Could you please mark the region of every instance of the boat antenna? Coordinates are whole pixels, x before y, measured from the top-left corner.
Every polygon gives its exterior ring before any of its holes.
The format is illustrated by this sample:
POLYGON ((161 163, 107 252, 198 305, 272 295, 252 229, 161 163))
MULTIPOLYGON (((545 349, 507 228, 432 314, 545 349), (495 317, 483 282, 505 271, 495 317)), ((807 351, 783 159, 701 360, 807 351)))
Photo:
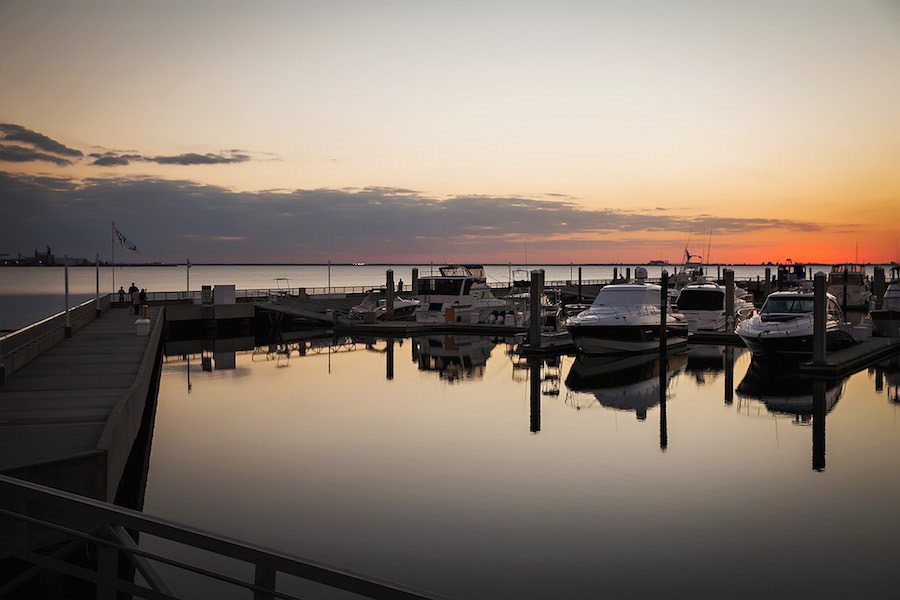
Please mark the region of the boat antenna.
POLYGON ((712 233, 712 229, 709 230, 708 239, 708 244, 706 260, 707 265, 711 265, 710 257, 711 239, 712 233))

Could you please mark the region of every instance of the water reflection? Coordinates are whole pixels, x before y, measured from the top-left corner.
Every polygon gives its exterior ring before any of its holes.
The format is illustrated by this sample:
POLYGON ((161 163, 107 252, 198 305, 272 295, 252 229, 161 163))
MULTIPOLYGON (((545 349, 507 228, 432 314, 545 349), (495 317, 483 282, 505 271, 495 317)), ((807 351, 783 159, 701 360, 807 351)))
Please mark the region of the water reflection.
POLYGON ((870 374, 874 372, 875 380, 875 391, 881 393, 886 392, 889 402, 895 405, 900 405, 900 355, 896 355, 878 363, 873 367, 869 369, 870 374))
POLYGON ((660 404, 661 394, 665 392, 669 381, 684 368, 687 362, 687 353, 683 350, 676 353, 670 352, 666 361, 657 354, 646 354, 619 356, 601 356, 577 355, 569 371, 565 383, 569 391, 578 393, 567 395, 566 403, 579 410, 595 405, 622 411, 634 412, 638 420, 645 421, 648 409, 660 404))
POLYGON ((491 338, 468 335, 442 335, 438 336, 420 336, 412 338, 413 347, 412 356, 421 371, 437 372, 441 380, 453 383, 483 379, 487 360, 497 342, 491 338))
POLYGON ((815 383, 820 380, 824 387, 824 405, 827 413, 831 411, 842 395, 845 379, 818 380, 800 375, 797 370, 770 362, 754 360, 750 362, 747 372, 737 388, 738 395, 743 398, 758 400, 764 403, 767 410, 772 413, 790 415, 798 423, 809 424, 814 413, 814 393, 816 389, 815 383))
POLYGON ((702 584, 708 596, 734 596, 735 555, 750 564, 766 564, 765 573, 741 581, 746 597, 766 597, 774 589, 846 596, 859 595, 860 573, 872 584, 865 597, 889 597, 894 585, 890 550, 900 531, 894 499, 900 492, 900 419, 893 419, 884 392, 897 390, 898 359, 839 382, 790 381, 765 371, 740 347, 709 348, 691 344, 665 364, 654 354, 637 357, 520 357, 501 342, 465 336, 346 340, 329 337, 286 341, 237 353, 235 369, 199 372, 199 351, 189 354, 193 393, 187 397, 184 354, 167 360, 161 385, 146 506, 147 512, 369 575, 403 582, 454 598, 593 597, 599 588, 612 597, 653 597, 702 584), (814 573, 821 564, 829 564, 824 582, 814 573), (826 414, 831 455, 826 473, 826 414), (751 419, 744 407, 754 407, 763 418, 751 419), (732 391, 736 407, 722 405, 732 391))

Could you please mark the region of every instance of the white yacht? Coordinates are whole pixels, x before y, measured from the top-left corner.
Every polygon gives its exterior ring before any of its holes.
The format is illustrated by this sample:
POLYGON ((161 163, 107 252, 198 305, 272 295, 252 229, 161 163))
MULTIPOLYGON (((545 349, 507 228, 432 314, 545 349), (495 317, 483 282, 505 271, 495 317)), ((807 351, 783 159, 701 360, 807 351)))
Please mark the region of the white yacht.
MULTIPOLYGON (((812 357, 813 349, 814 315, 814 294, 812 290, 801 290, 779 291, 769 294, 758 314, 742 322, 737 326, 736 331, 754 356, 776 356, 802 358, 812 357)), ((826 293, 826 345, 829 352, 855 344, 849 323, 845 322, 841 309, 833 295, 826 293)))
POLYGON ((878 335, 888 337, 896 337, 900 336, 900 282, 894 282, 889 285, 882 298, 874 302, 869 312, 870 317, 874 330, 878 335))
POLYGON ((834 296, 840 306, 859 308, 867 307, 871 296, 867 283, 866 273, 863 264, 836 264, 832 266, 827 279, 827 291, 834 296), (844 300, 844 294, 845 286, 847 295, 846 302, 844 300))
MULTIPOLYGON (((359 304, 350 308, 348 315, 352 318, 367 321, 383 320, 387 313, 387 288, 375 288, 367 291, 367 294, 359 304)), ((412 320, 414 312, 419 305, 419 300, 404 298, 395 293, 393 300, 394 320, 412 320)))
MULTIPOLYGON (((687 285, 681 289, 677 299, 676 312, 684 316, 688 323, 689 332, 694 333, 707 331, 722 332, 726 330, 726 287, 713 282, 699 281, 687 285)), ((752 316, 756 310, 753 303, 745 299, 745 291, 735 286, 734 291, 734 325, 752 316)))
MULTIPOLYGON (((628 352, 644 352, 659 349, 661 322, 660 300, 661 288, 657 284, 610 284, 601 289, 590 308, 567 320, 566 326, 577 349, 588 354, 610 354, 628 352)), ((673 346, 687 342, 688 322, 679 314, 667 313, 666 317, 667 346, 673 346)))
POLYGON ((415 320, 419 322, 440 323, 486 323, 493 317, 494 322, 505 322, 512 309, 507 301, 495 297, 487 283, 483 265, 449 265, 439 268, 439 274, 418 277, 416 291, 419 304, 415 311, 415 320))

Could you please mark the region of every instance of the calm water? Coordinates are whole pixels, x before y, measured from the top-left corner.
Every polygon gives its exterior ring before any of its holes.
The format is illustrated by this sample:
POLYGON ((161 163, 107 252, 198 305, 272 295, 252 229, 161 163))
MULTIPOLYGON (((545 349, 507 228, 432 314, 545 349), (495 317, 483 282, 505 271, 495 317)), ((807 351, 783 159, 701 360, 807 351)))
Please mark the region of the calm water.
MULTIPOLYGON (((441 336, 391 341, 327 340, 253 349, 253 339, 239 341, 239 352, 170 347, 164 364, 149 467, 145 512, 318 561, 455 598, 556 598, 681 596, 745 598, 895 597, 900 583, 895 564, 900 546, 900 462, 900 359, 817 388, 823 414, 813 416, 813 383, 752 363, 745 349, 697 346, 672 357, 662 374, 654 356, 601 362, 570 357, 530 364, 515 354, 511 341, 441 336)), ((35 314, 60 301, 63 269, 0 269, 0 328, 13 317, 31 323, 35 314)), ((193 267, 190 289, 232 282, 239 288, 276 288, 275 278, 288 277, 292 286, 325 287, 330 271, 325 267, 193 267)), ((185 267, 117 268, 116 285, 135 283, 152 291, 185 289, 185 267)), ((331 286, 378 285, 385 279, 385 266, 332 266, 331 286)), ((69 269, 72 294, 90 298, 95 288, 94 268, 69 269)), ((170 584, 179 594, 198 589, 196 580, 166 572, 170 584)), ((577 267, 546 267, 547 280, 577 278, 577 267)), ((204 588, 195 598, 243 598, 227 588, 204 588)), ((145 536, 141 544, 176 556, 188 552, 145 536)), ((583 279, 609 279, 613 267, 582 267, 583 279)), ((491 280, 507 281, 515 265, 488 268, 491 280)), ((764 273, 763 267, 739 267, 738 280, 764 273)), ((395 279, 410 280, 410 266, 394 267, 395 279)), ((101 291, 112 289, 111 272, 101 272, 101 291)))
MULTIPOLYGON (((136 267, 100 268, 99 287, 101 294, 117 290, 119 286, 129 287, 132 281, 151 292, 183 291, 189 288, 197 292, 204 285, 234 284, 239 289, 274 289, 285 284, 285 278, 292 287, 320 288, 350 286, 379 286, 385 284, 387 268, 394 268, 394 282, 403 280, 409 290, 413 265, 371 265, 361 266, 339 265, 308 265, 304 266, 272 265, 214 266, 195 265, 189 271, 183 266, 136 267)), ((65 275, 62 267, 17 267, 0 269, 0 332, 17 329, 65 310, 65 275)), ((544 267, 546 281, 578 280, 578 265, 525 266, 521 265, 492 265, 486 267, 488 280, 494 282, 509 282, 511 278, 520 279, 523 271, 544 267)), ((97 289, 97 273, 95 267, 70 267, 69 272, 70 307, 95 297, 97 289)), ((583 280, 612 278, 614 266, 586 265, 581 267, 583 280)), ((765 266, 734 266, 736 281, 755 279, 765 274, 765 266)), ((650 278, 659 278, 663 266, 647 267, 650 278)), ((440 265, 418 265, 420 275, 427 274, 440 265)), ((809 266, 808 272, 829 271, 829 266, 809 266)), ((634 271, 635 265, 617 267, 620 275, 628 268, 634 271)), ((709 274, 717 273, 717 267, 709 267, 709 274)), ((674 266, 665 267, 672 273, 674 266)))
MULTIPOLYGON (((152 450, 145 512, 454 598, 726 597, 731 598, 896 597, 898 584, 900 469, 899 360, 821 386, 822 416, 813 416, 813 384, 790 374, 758 368, 743 348, 695 346, 673 356, 661 377, 656 357, 599 361, 569 357, 529 364, 504 343, 483 338, 438 336, 400 340, 318 342, 225 353, 202 352, 165 358, 152 450)), ((141 544, 177 555, 186 551, 146 538, 141 544)), ((197 582, 173 576, 175 591, 196 589, 197 582)), ((205 590, 194 597, 237 598, 223 589, 205 590)))

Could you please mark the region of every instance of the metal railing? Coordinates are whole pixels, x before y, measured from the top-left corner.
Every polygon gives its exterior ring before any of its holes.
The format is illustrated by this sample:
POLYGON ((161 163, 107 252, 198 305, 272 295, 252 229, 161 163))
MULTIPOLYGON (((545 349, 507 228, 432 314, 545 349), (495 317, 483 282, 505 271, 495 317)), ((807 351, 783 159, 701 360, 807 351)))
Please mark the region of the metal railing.
POLYGON ((191 572, 212 584, 216 582, 230 584, 247 591, 247 597, 255 600, 294 599, 298 597, 279 589, 277 577, 280 573, 365 597, 406 599, 435 598, 422 592, 348 572, 147 515, 128 509, 28 482, 0 475, 0 518, 0 548, 7 554, 32 565, 0 587, 0 597, 21 589, 46 569, 97 584, 97 599, 115 599, 118 591, 142 598, 169 600, 182 598, 169 587, 154 567, 154 563, 191 572), (252 566, 253 580, 249 581, 139 548, 130 532, 152 536, 205 551, 252 566), (36 529, 53 531, 65 541, 59 543, 55 552, 45 554, 28 547, 28 535, 15 535, 36 529), (96 569, 66 561, 66 556, 89 545, 96 557, 96 569), (141 576, 133 581, 119 578, 119 560, 126 558, 141 576), (75 519, 93 524, 88 528, 79 528, 69 525, 75 519))
POLYGON ((0 384, 9 375, 66 337, 67 326, 72 331, 77 331, 92 321, 97 315, 97 311, 104 312, 110 308, 109 296, 104 295, 97 299, 91 299, 69 309, 68 314, 63 311, 21 329, 0 337, 0 384))

